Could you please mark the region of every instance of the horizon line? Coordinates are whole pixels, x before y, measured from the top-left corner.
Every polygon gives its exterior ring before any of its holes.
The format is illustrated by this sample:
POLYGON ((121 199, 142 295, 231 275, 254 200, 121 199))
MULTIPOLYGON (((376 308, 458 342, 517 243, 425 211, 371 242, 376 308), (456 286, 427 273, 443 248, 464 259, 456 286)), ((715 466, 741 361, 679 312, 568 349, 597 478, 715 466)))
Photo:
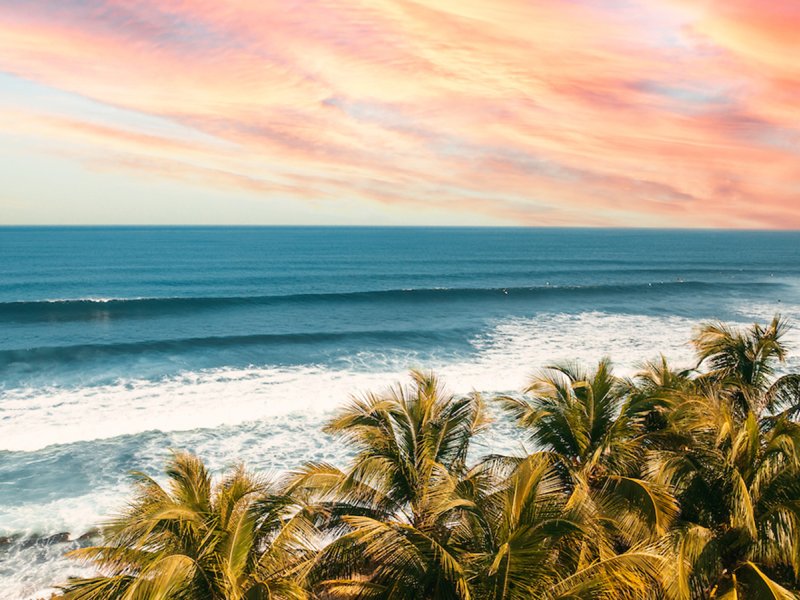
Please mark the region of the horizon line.
POLYGON ((0 229, 224 229, 427 229, 496 230, 585 230, 608 231, 664 231, 687 232, 753 232, 776 233, 800 233, 800 228, 788 228, 784 229, 768 228, 693 227, 568 225, 454 225, 442 224, 430 225, 408 224, 299 224, 236 224, 222 223, 218 224, 152 223, 131 224, 119 223, 87 224, 58 224, 54 223, 6 224, 0 223, 0 229))

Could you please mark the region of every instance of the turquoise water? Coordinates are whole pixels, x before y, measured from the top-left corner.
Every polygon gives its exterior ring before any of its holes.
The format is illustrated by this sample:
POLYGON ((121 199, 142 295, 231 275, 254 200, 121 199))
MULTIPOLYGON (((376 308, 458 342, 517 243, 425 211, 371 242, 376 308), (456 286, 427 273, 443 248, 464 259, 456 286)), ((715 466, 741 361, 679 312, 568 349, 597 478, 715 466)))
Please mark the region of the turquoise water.
MULTIPOLYGON (((341 462, 344 451, 318 433, 319 424, 352 392, 383 387, 412 367, 432 367, 444 374, 454 391, 519 389, 533 370, 555 359, 595 360, 610 353, 621 372, 631 372, 636 362, 663 350, 677 362, 692 363, 686 343, 696 323, 713 318, 746 323, 778 312, 800 317, 800 233, 542 229, 338 228, 1 228, 0 241, 0 536, 67 532, 74 538, 119 505, 126 492, 125 472, 133 468, 157 471, 169 447, 185 447, 201 453, 216 469, 241 458, 260 468, 282 470, 311 457, 341 462)), ((58 558, 69 543, 30 547, 18 541, 0 548, 0 595, 25 596, 78 569, 58 558)))

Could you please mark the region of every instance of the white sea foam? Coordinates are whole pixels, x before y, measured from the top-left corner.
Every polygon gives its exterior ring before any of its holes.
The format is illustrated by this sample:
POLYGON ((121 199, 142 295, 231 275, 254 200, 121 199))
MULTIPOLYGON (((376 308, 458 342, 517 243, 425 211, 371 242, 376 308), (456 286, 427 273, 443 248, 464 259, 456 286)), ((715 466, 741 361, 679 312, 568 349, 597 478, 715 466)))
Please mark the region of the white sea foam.
POLYGON ((69 577, 89 577, 97 574, 92 568, 67 559, 63 554, 79 546, 75 543, 43 546, 16 547, 8 551, 4 557, 0 566, 0 597, 4 600, 37 600, 49 598, 60 590, 53 586, 67 582, 69 577))
POLYGON ((120 301, 125 301, 142 300, 148 298, 140 297, 79 297, 77 298, 56 298, 44 300, 42 302, 54 304, 83 302, 96 303, 104 303, 120 301))
POLYGON ((328 411, 347 399, 351 392, 379 388, 402 377, 409 367, 434 367, 457 393, 472 391, 508 391, 521 388, 533 370, 557 360, 566 359, 593 362, 608 354, 615 359, 621 373, 633 372, 636 362, 660 351, 682 364, 688 364, 692 356, 687 345, 693 321, 677 317, 654 317, 586 313, 575 315, 560 314, 498 322, 489 332, 473 340, 476 351, 469 359, 420 365, 416 356, 353 356, 354 369, 331 369, 317 366, 228 368, 186 373, 159 381, 123 380, 101 387, 8 389, 0 402, 0 419, 5 423, 0 449, 29 452, 49 445, 112 437, 152 430, 188 430, 234 424, 296 412, 307 414, 328 411), (363 369, 371 362, 372 370, 363 369))

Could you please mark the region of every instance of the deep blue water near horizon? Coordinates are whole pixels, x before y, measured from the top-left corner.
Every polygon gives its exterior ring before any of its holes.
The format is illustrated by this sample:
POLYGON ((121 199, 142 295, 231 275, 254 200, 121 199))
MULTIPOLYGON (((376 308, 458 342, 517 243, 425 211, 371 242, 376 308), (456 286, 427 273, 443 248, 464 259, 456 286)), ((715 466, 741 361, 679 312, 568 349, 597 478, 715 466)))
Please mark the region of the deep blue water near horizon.
MULTIPOLYGON (((782 312, 794 320, 800 316, 800 232, 483 228, 152 227, 0 227, 0 535, 69 532, 75 537, 118 506, 127 491, 125 472, 138 467, 157 473, 169 447, 191 448, 219 468, 240 458, 259 468, 284 469, 308 459, 342 461, 342 448, 317 432, 321 422, 349 393, 389 385, 411 367, 436 368, 456 392, 518 390, 533 370, 559 358, 590 362, 610 353, 621 372, 632 372, 636 362, 662 351, 679 363, 693 360, 687 342, 696 323, 714 318, 741 324, 782 312)), ((48 578, 80 571, 58 557, 69 544, 32 548, 16 543, 0 549, 0 597, 24 597, 45 587, 48 578)))
POLYGON ((116 377, 109 360, 126 373, 156 378, 178 370, 259 363, 334 363, 358 350, 389 345, 425 352, 470 352, 468 340, 493 318, 549 311, 603 310, 633 314, 670 314, 725 319, 733 316, 722 300, 732 297, 778 299, 786 292, 785 279, 798 276, 797 233, 440 228, 80 228, 9 228, 2 230, 0 278, 0 316, 5 334, 0 339, 0 362, 4 386, 58 382, 71 378, 97 382, 116 377))

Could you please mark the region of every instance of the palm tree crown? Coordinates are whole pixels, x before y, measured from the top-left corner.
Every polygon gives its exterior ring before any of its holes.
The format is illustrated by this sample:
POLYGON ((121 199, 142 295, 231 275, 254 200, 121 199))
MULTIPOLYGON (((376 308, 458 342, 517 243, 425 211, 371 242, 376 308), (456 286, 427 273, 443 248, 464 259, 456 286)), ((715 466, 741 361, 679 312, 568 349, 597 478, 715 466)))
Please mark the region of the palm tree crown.
POLYGON ((298 529, 291 524, 297 513, 293 499, 275 492, 241 468, 235 469, 215 485, 203 463, 196 457, 181 453, 174 455, 165 470, 170 484, 166 489, 145 474, 135 474, 137 492, 128 509, 108 524, 103 531, 105 545, 75 550, 74 557, 94 564, 103 575, 93 578, 72 580, 65 588, 65 598, 86 600, 185 599, 221 600, 303 599, 308 596, 292 575, 305 552, 298 529))

